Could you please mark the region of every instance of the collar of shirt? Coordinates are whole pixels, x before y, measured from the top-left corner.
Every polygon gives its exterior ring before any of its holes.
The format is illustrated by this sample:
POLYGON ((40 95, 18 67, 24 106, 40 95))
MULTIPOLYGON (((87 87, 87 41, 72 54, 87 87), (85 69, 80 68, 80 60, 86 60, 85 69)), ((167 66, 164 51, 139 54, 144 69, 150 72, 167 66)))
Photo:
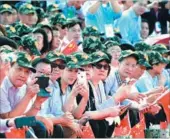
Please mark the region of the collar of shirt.
POLYGON ((133 8, 131 7, 129 10, 130 15, 132 18, 136 18, 136 19, 140 17, 138 16, 137 16, 133 8))
POLYGON ((8 88, 10 88, 14 87, 10 80, 8 76, 7 75, 4 79, 4 82, 8 88))

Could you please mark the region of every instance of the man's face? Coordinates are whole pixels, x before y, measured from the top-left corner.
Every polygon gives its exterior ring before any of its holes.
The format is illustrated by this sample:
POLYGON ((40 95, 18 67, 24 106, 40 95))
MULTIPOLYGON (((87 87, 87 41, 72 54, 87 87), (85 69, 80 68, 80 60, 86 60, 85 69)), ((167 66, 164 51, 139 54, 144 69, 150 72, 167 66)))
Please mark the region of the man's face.
POLYGON ((87 80, 90 80, 92 78, 93 70, 92 65, 90 64, 82 67, 85 71, 86 73, 87 80))
POLYGON ((20 87, 24 85, 27 81, 28 78, 30 74, 30 69, 19 66, 17 63, 14 63, 11 68, 10 67, 9 73, 8 75, 11 82, 15 87, 20 87))
POLYGON ((67 35, 69 40, 72 41, 70 40, 75 40, 73 41, 78 42, 80 40, 81 34, 81 29, 79 24, 76 24, 76 25, 68 29, 67 35))
POLYGON ((136 67, 137 63, 137 60, 133 57, 128 57, 126 58, 122 61, 120 62, 119 67, 119 72, 121 76, 125 78, 130 77, 131 77, 133 72, 135 72, 136 67))
POLYGON ((146 69, 146 67, 139 65, 137 65, 135 71, 134 73, 133 71, 131 78, 139 79, 142 75, 146 69))
POLYGON ((72 85, 76 80, 77 79, 77 75, 78 69, 73 69, 65 68, 63 72, 63 74, 61 78, 65 81, 65 83, 69 84, 67 85, 72 85))
POLYGON ((158 65, 153 65, 153 69, 151 69, 155 71, 153 72, 157 75, 160 75, 165 67, 166 67, 167 64, 163 63, 159 63, 158 65))
POLYGON ((99 78, 101 80, 105 80, 107 77, 109 69, 109 64, 105 61, 100 61, 102 62, 97 62, 99 63, 94 64, 93 69, 93 77, 95 78, 99 78))
POLYGON ((147 22, 142 22, 142 23, 141 27, 142 25, 141 30, 141 36, 144 40, 145 39, 148 37, 149 33, 149 26, 147 22))
POLYGON ((65 28, 67 27, 63 28, 59 25, 57 25, 54 27, 58 28, 60 35, 60 39, 62 40, 67 33, 67 28, 65 28))
POLYGON ((36 75, 39 76, 46 75, 48 78, 51 74, 51 65, 46 63, 40 62, 42 63, 38 63, 35 68, 36 68, 36 75))
POLYGON ((38 18, 36 14, 29 14, 25 15, 23 14, 19 14, 19 18, 21 21, 23 23, 31 27, 32 26, 36 24, 38 20, 38 18))
POLYGON ((0 23, 4 25, 8 25, 11 24, 13 19, 12 18, 12 14, 8 12, 3 12, 5 13, 0 14, 0 23))
POLYGON ((148 0, 140 0, 134 4, 134 9, 137 15, 140 16, 141 15, 146 11, 147 5, 148 0))

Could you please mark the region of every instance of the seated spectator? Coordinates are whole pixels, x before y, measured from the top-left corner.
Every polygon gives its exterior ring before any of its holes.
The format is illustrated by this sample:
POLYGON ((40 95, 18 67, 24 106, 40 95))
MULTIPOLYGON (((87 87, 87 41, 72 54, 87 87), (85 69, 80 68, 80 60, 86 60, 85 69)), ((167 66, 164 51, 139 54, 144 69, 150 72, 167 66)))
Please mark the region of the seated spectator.
POLYGON ((147 39, 149 35, 149 24, 147 20, 143 19, 142 21, 141 28, 141 36, 143 40, 147 39))

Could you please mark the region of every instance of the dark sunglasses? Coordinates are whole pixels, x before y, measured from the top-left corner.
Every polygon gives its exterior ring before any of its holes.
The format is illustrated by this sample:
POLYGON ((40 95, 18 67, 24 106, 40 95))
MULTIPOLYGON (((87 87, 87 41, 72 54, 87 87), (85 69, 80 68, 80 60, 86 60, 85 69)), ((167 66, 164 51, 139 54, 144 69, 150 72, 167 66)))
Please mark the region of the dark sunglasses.
POLYGON ((108 64, 104 65, 100 64, 96 64, 94 65, 97 69, 101 69, 104 68, 104 70, 108 70, 109 69, 109 65, 108 64))
POLYGON ((57 67, 62 70, 65 69, 66 66, 63 64, 54 64, 54 62, 51 66, 53 67, 51 68, 57 68, 57 67))

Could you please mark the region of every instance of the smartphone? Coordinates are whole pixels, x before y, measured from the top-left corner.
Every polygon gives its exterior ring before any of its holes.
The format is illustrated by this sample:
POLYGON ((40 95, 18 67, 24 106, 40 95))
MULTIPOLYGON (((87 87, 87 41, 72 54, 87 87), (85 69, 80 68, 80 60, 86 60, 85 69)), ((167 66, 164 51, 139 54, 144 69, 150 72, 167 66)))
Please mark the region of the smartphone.
POLYGON ((40 76, 42 77, 35 77, 39 79, 38 80, 37 79, 36 84, 38 84, 40 88, 44 89, 48 87, 49 85, 49 77, 44 77, 40 76))
POLYGON ((84 84, 85 85, 87 81, 86 72, 84 71, 78 70, 77 79, 78 84, 84 84))
POLYGON ((14 121, 17 129, 18 128, 22 128, 24 126, 30 126, 28 127, 33 126, 37 125, 36 124, 36 120, 34 116, 30 116, 32 117, 24 117, 16 118, 14 121))

